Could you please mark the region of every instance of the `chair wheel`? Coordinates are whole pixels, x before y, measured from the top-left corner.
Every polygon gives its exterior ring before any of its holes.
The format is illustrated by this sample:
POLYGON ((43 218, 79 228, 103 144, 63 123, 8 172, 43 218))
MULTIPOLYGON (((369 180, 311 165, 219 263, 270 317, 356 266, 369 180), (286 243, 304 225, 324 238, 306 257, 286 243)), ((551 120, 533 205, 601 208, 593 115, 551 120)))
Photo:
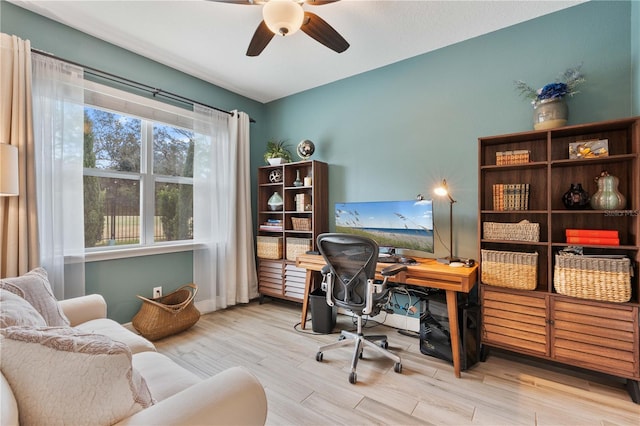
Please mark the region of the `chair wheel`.
POLYGON ((361 359, 363 359, 363 352, 360 352, 359 357, 361 359))
POLYGON ((340 341, 344 340, 345 339, 347 338, 343 335, 340 335, 338 339, 340 341))
POLYGON ((397 373, 401 373, 402 371, 402 364, 400 363, 395 363, 394 367, 394 371, 397 373))
POLYGON ((316 357, 316 361, 321 362, 322 362, 323 358, 323 352, 317 352, 316 357))
POLYGON ((357 380, 357 374, 355 372, 351 372, 349 376, 349 382, 352 384, 356 384, 357 380))
POLYGON ((388 349, 389 346, 388 341, 385 340, 380 342, 380 347, 384 349, 388 349))

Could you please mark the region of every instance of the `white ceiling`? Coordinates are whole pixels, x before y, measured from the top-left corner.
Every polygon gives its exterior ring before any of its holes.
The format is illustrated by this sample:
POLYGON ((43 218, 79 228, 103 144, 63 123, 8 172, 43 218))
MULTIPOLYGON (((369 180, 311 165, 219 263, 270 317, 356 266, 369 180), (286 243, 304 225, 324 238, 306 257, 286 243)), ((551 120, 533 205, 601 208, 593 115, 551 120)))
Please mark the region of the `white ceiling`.
POLYGON ((517 1, 502 0, 498 1, 476 0, 467 1, 345 0, 320 6, 304 5, 305 9, 317 14, 337 30, 352 45, 343 54, 337 54, 300 31, 287 38, 274 37, 259 57, 245 57, 247 46, 262 17, 260 5, 241 5, 203 0, 115 0, 105 1, 9 0, 10 2, 131 51, 247 97, 264 103, 431 51, 578 4, 584 0, 556 1, 521 0, 517 1))

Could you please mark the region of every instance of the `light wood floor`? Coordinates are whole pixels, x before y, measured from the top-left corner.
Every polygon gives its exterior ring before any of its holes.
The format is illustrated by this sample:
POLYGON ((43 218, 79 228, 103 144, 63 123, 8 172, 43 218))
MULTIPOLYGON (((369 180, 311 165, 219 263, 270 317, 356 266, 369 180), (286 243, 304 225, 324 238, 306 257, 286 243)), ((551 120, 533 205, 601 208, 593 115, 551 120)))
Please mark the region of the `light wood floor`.
MULTIPOLYGON (((621 380, 582 371, 573 371, 508 354, 493 351, 487 360, 462 373, 462 378, 455 379, 451 364, 419 353, 419 339, 399 334, 395 329, 382 326, 366 329, 369 334, 388 334, 390 348, 403 358, 403 370, 401 374, 394 373, 392 361, 370 352, 358 365, 358 382, 355 386, 348 382, 352 350, 343 348, 325 352, 322 364, 314 360, 318 345, 335 341, 338 334, 326 335, 312 334, 310 322, 304 332, 293 328, 300 320, 300 305, 267 300, 261 305, 256 302, 202 316, 199 322, 188 331, 156 342, 157 349, 200 376, 207 377, 232 366, 245 366, 257 376, 265 388, 269 406, 267 425, 580 425, 640 425, 640 405, 633 404, 621 380)), ((350 317, 339 315, 337 328, 353 329, 350 317)))

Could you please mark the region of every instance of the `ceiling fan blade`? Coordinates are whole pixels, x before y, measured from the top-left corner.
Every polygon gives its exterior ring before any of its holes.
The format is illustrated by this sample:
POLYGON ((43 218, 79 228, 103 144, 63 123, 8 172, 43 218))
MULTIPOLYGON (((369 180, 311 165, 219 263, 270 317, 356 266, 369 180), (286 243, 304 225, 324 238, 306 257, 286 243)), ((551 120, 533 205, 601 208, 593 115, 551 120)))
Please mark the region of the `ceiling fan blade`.
POLYGON ((305 0, 305 3, 311 5, 322 5, 336 2, 341 0, 305 0))
POLYGON ((304 32, 315 40, 338 53, 342 53, 350 47, 349 43, 332 27, 328 23, 318 16, 310 12, 305 11, 304 15, 305 17, 301 29, 304 32))
POLYGON ((275 35, 267 26, 263 19, 259 25, 256 30, 251 40, 246 53, 247 56, 258 56, 264 49, 275 35))

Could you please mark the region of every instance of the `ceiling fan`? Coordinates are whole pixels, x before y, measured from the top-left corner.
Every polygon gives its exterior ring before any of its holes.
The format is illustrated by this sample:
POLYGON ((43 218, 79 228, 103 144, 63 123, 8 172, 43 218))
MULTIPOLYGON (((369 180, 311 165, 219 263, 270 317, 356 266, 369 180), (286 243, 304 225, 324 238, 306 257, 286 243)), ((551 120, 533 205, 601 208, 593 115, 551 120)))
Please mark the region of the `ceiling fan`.
POLYGON ((263 5, 263 19, 257 28, 251 40, 246 53, 247 56, 258 56, 265 48, 275 35, 289 36, 300 30, 325 46, 339 53, 345 52, 350 45, 331 25, 315 14, 304 10, 301 4, 322 5, 335 2, 340 0, 212 0, 219 2, 246 5, 263 5))

